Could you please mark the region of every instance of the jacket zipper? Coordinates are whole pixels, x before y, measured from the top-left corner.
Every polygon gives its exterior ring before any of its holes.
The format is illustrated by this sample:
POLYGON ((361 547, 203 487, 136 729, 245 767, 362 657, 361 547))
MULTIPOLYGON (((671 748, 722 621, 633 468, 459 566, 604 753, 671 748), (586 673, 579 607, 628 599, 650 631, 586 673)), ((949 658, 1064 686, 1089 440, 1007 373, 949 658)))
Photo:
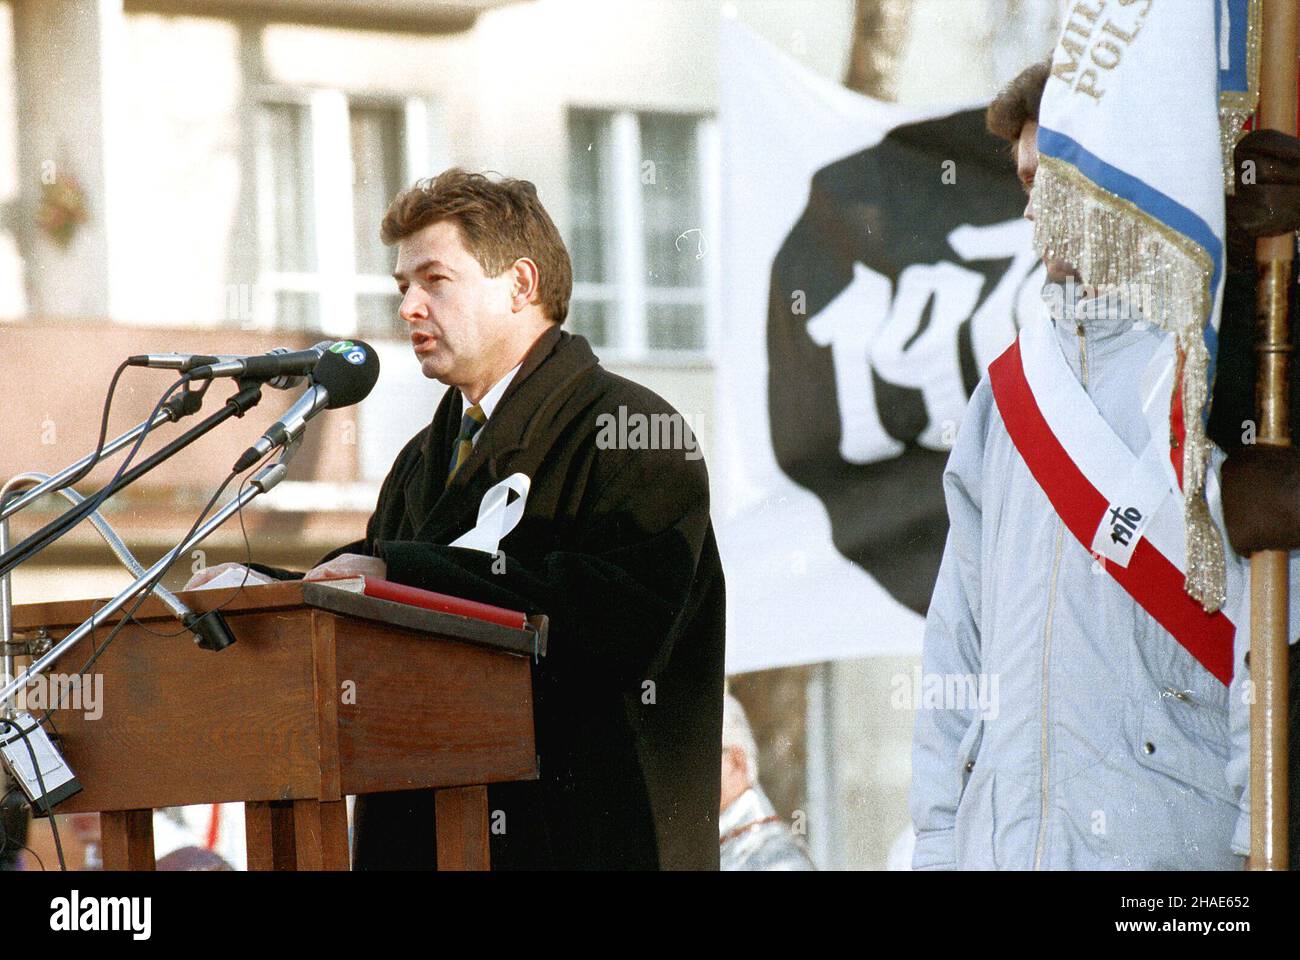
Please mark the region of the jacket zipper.
MULTIPOLYGON (((1055 602, 1064 534, 1064 522, 1058 517, 1052 569, 1050 576, 1048 601, 1044 634, 1044 646, 1042 664, 1040 715, 1040 760, 1041 772, 1040 823, 1036 845, 1033 869, 1039 871, 1045 849, 1046 833, 1050 807, 1048 704, 1050 679, 1050 658, 1055 602)), ((1086 390, 1088 383, 1088 371, 1085 334, 1082 324, 1077 324, 1076 329, 1078 340, 1082 384, 1086 390)))

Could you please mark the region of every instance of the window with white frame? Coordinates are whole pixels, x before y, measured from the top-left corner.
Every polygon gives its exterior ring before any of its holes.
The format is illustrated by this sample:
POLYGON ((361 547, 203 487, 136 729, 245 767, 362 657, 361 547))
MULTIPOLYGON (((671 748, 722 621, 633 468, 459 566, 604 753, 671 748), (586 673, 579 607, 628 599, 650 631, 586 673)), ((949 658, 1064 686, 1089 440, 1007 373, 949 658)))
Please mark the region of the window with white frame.
POLYGON ((698 356, 708 349, 716 269, 710 247, 716 236, 713 195, 717 149, 713 122, 699 116, 663 113, 573 109, 568 114, 570 209, 569 247, 574 263, 574 288, 567 325, 616 357, 635 360, 649 355, 680 354, 698 356))
POLYGON ((259 256, 256 317, 274 328, 318 332, 327 336, 358 336, 380 339, 405 338, 406 332, 397 312, 399 302, 390 273, 393 252, 379 241, 379 224, 390 200, 411 180, 429 172, 427 110, 424 101, 350 97, 338 91, 323 90, 306 93, 278 92, 259 103, 257 155, 259 256))

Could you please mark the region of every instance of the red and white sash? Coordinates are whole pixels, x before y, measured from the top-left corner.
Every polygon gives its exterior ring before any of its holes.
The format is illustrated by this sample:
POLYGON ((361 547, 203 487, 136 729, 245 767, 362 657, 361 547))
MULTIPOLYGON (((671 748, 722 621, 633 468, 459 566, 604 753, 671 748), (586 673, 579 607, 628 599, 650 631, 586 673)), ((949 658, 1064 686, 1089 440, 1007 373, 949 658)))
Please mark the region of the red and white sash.
MULTIPOLYGON (((1228 685, 1233 673, 1234 622, 1222 611, 1209 615, 1184 589, 1186 559, 1182 493, 1170 459, 1168 414, 1174 367, 1171 337, 1151 362, 1141 391, 1144 413, 1150 423, 1152 442, 1136 457, 1108 425, 1064 359, 1050 318, 1040 315, 1024 326, 1017 340, 988 367, 994 399, 1013 444, 1071 534, 1100 561, 1104 570, 1218 680, 1228 685)), ((1229 573, 1229 596, 1240 590, 1240 578, 1229 573)), ((1215 485, 1206 489, 1217 500, 1215 485)))

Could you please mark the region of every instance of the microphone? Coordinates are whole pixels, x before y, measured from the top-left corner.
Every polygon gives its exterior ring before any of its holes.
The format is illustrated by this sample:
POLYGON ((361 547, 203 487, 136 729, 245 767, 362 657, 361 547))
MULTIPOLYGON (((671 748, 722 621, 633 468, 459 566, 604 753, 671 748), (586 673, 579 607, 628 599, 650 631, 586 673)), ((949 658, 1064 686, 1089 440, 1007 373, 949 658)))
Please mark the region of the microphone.
POLYGON ((290 352, 287 348, 277 347, 263 355, 217 355, 172 353, 136 355, 128 358, 128 365, 190 373, 194 379, 209 379, 219 376, 231 376, 262 380, 269 386, 278 389, 287 389, 297 385, 334 341, 325 340, 306 350, 290 352))
POLYGON ((325 352, 336 344, 332 341, 323 341, 308 349, 289 352, 280 347, 266 354, 233 358, 193 367, 189 372, 193 379, 200 380, 226 376, 270 381, 281 377, 299 377, 310 374, 325 352))
POLYGON ((324 409, 335 409, 356 404, 369 395, 377 380, 380 368, 379 358, 373 348, 361 341, 336 341, 325 350, 309 372, 311 385, 289 409, 251 446, 240 457, 233 468, 236 473, 246 470, 275 448, 291 442, 301 435, 307 421, 324 409))

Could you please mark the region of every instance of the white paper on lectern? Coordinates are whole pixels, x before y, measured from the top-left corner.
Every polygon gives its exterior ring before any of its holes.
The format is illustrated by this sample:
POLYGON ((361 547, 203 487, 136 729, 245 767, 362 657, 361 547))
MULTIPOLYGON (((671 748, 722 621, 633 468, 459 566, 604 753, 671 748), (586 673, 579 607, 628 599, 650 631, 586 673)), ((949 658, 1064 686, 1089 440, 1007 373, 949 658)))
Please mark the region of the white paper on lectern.
POLYGON ((241 565, 226 570, 217 576, 197 587, 191 588, 200 590, 207 589, 234 588, 242 586, 252 586, 278 582, 272 578, 250 569, 246 571, 241 565), (245 582, 245 573, 247 573, 247 579, 245 582))
POLYGON ((517 525, 523 514, 531 482, 529 477, 521 473, 515 473, 489 489, 481 501, 475 527, 449 545, 477 550, 493 554, 497 552, 500 541, 517 525), (514 500, 509 500, 512 491, 518 495, 514 500))

